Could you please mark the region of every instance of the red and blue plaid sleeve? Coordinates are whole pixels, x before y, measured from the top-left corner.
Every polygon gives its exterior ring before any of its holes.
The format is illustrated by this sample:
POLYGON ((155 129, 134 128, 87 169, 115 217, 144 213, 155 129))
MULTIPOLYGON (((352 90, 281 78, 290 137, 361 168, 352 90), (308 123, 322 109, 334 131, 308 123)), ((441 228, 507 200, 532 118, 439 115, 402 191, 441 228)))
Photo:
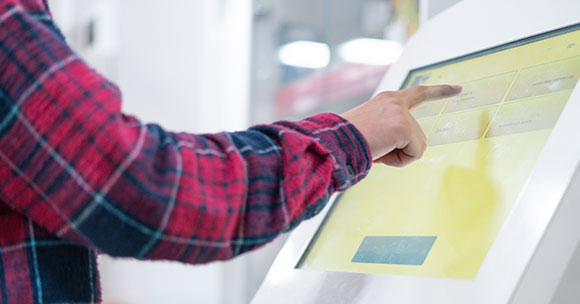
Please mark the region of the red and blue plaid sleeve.
POLYGON ((242 132, 199 135, 169 132, 154 124, 145 124, 121 113, 121 94, 117 87, 90 68, 70 49, 50 20, 40 20, 18 5, 4 5, 0 12, 0 182, 0 198, 6 205, 56 236, 116 256, 173 260, 196 263, 227 259, 264 244, 308 218, 318 213, 333 193, 350 187, 367 174, 371 164, 368 147, 358 130, 338 115, 322 114, 297 122, 285 122, 256 126, 242 132))

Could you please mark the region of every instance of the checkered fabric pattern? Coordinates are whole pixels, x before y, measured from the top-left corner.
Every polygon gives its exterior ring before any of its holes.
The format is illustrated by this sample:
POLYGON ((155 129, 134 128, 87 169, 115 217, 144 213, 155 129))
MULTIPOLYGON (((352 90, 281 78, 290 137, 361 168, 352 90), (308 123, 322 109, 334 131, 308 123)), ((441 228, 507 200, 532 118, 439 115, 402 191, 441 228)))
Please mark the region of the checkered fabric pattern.
POLYGON ((0 0, 0 303, 92 303, 100 301, 99 281, 95 259, 97 252, 117 257, 202 263, 229 259, 260 246, 319 212, 332 194, 352 186, 367 174, 371 165, 369 150, 362 136, 351 124, 335 114, 322 114, 297 122, 281 122, 253 127, 243 132, 200 135, 168 132, 156 124, 143 124, 135 118, 121 113, 121 95, 119 89, 85 64, 68 46, 53 22, 44 0, 0 0))

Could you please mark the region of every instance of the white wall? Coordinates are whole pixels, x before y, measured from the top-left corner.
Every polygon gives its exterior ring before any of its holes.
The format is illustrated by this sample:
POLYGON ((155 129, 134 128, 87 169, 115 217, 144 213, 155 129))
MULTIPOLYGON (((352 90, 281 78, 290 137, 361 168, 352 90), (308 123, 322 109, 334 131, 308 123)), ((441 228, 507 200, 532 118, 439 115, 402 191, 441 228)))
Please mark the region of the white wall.
POLYGON ((124 91, 124 110, 138 114, 143 120, 161 123, 168 129, 193 132, 211 132, 246 128, 248 121, 248 99, 251 22, 251 1, 247 0, 177 0, 163 1, 125 0, 120 2, 121 12, 119 59, 119 82, 124 91))
POLYGON ((202 82, 205 76, 202 68, 204 60, 201 45, 205 44, 206 35, 205 31, 212 30, 205 22, 203 12, 205 1, 166 1, 122 0, 120 4, 120 44, 118 57, 119 77, 119 84, 123 92, 123 111, 134 114, 144 121, 159 123, 167 129, 179 131, 202 131, 203 125, 199 123, 201 115, 200 107, 203 95, 202 82))
MULTIPOLYGON (((108 77, 119 84, 123 93, 123 110, 147 122, 155 122, 172 131, 184 131, 197 133, 245 129, 248 123, 249 103, 249 78, 251 27, 251 0, 50 0, 56 20, 69 41, 82 57, 108 77), (90 20, 97 20, 96 45, 85 46, 87 26, 90 20)), ((248 303, 252 295, 248 283, 250 269, 247 258, 238 259, 233 262, 212 264, 207 266, 188 266, 177 263, 159 262, 143 262, 132 260, 116 260, 102 255, 99 260, 104 301, 110 303, 248 303)))

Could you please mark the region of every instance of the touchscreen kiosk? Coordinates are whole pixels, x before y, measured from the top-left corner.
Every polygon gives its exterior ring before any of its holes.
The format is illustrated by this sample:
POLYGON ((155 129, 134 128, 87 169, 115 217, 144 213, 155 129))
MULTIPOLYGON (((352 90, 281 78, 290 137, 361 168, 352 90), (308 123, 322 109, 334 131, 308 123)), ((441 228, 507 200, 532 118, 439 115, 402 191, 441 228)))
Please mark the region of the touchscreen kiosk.
POLYGON ((566 270, 574 257, 580 257, 578 246, 580 238, 580 88, 580 1, 556 0, 500 0, 470 1, 461 2, 424 25, 409 42, 400 60, 390 68, 377 91, 397 90, 421 85, 460 84, 464 90, 456 97, 423 103, 411 111, 427 137, 428 148, 422 159, 404 168, 374 165, 368 177, 356 186, 333 198, 319 216, 302 224, 289 238, 252 303, 549 303, 554 299, 580 299, 580 288, 569 288, 566 295, 555 297, 570 274, 566 270))
POLYGON ((411 112, 427 136, 428 148, 422 159, 406 168, 392 168, 376 165, 366 179, 339 198, 332 208, 299 266, 304 269, 427 276, 447 278, 472 279, 477 275, 478 270, 517 198, 580 76, 580 26, 573 26, 521 40, 459 58, 412 70, 403 84, 402 89, 419 85, 461 84, 464 92, 453 98, 425 103, 411 112))

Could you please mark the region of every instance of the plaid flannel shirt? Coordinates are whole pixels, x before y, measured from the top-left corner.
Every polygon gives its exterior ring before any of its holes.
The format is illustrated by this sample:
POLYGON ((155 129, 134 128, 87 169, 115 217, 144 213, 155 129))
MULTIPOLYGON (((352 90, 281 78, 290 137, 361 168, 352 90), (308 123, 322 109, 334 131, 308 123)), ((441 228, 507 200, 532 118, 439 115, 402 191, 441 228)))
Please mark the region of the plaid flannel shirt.
POLYGON ((319 212, 333 193, 348 188, 367 174, 371 164, 369 150, 362 136, 351 124, 335 114, 322 114, 297 122, 281 122, 253 127, 243 132, 202 135, 169 132, 154 124, 145 124, 121 112, 121 97, 119 89, 85 64, 68 46, 53 22, 44 0, 0 0, 0 303, 92 303, 101 301, 95 257, 97 252, 119 257, 199 263, 228 259, 260 246, 319 212))

